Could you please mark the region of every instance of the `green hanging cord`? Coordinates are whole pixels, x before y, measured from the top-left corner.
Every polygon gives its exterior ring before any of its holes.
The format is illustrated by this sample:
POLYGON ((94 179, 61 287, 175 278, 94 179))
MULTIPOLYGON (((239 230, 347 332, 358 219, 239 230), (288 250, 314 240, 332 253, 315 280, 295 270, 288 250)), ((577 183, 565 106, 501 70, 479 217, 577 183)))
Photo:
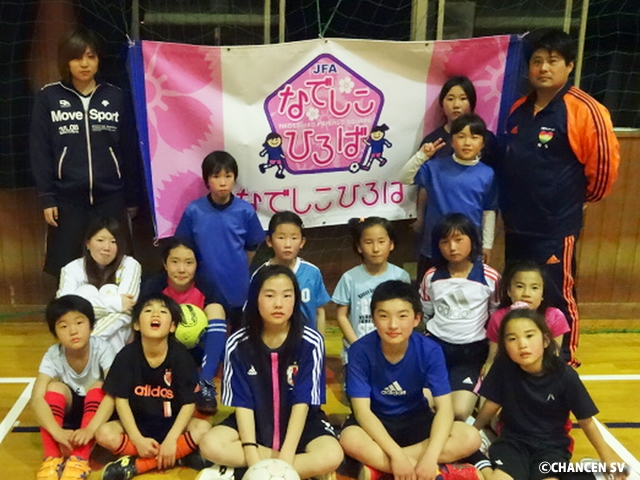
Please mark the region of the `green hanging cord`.
MULTIPOLYGON (((342 2, 342 0, 338 0, 338 1, 331 14, 325 26, 321 31, 320 34, 320 38, 324 38, 325 33, 333 19, 337 10, 339 9, 340 5, 342 2)), ((317 0, 318 12, 319 26, 320 24, 319 4, 319 0, 317 0)))

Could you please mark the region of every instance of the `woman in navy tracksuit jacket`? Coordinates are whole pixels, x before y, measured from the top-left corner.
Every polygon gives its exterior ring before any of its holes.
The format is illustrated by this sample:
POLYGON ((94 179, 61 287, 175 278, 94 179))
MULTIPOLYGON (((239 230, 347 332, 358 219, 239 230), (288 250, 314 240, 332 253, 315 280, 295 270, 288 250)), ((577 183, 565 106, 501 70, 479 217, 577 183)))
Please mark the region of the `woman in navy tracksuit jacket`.
POLYGON ((31 164, 38 194, 43 206, 45 219, 49 226, 44 272, 57 276, 63 266, 82 255, 82 240, 88 224, 96 216, 109 216, 126 223, 126 208, 135 206, 135 180, 137 155, 133 133, 134 126, 125 110, 122 91, 115 86, 97 81, 95 77, 99 61, 97 40, 93 33, 85 30, 76 30, 62 40, 59 51, 59 64, 62 80, 45 86, 36 96, 31 126, 30 146, 31 164))

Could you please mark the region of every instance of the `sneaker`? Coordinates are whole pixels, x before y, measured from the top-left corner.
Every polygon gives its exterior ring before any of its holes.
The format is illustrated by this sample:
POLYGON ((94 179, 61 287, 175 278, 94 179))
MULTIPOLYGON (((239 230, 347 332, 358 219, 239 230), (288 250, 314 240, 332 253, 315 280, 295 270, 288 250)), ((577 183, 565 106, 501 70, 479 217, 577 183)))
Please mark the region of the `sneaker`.
POLYGON ((199 386, 199 390, 196 395, 196 408, 199 413, 206 415, 215 415, 217 411, 216 389, 212 382, 205 380, 201 380, 198 382, 199 386))
POLYGON ((60 477, 60 480, 77 480, 86 479, 90 476, 91 470, 88 460, 82 459, 76 456, 71 456, 66 462, 64 468, 60 477))
POLYGON ((197 450, 175 461, 177 466, 187 467, 192 469, 198 471, 202 470, 213 465, 213 462, 205 459, 197 450))
POLYGON ((262 174, 264 174, 266 169, 266 166, 263 164, 259 164, 259 169, 262 174))
POLYGON ((135 464, 136 457, 132 456, 123 456, 117 460, 106 465, 103 471, 101 478, 103 480, 129 480, 138 474, 135 464))
POLYGON ((478 470, 472 464, 443 464, 439 466, 439 473, 436 478, 438 480, 481 480, 478 470))
POLYGON ((195 480, 235 480, 235 471, 233 467, 229 467, 221 465, 215 465, 204 469, 197 475, 195 480))
POLYGON ((64 466, 64 459, 61 457, 47 457, 43 462, 37 473, 36 480, 58 480, 61 472, 64 466))
POLYGON ((388 480, 394 477, 390 474, 386 473, 364 464, 363 464, 360 470, 358 475, 357 480, 388 480))

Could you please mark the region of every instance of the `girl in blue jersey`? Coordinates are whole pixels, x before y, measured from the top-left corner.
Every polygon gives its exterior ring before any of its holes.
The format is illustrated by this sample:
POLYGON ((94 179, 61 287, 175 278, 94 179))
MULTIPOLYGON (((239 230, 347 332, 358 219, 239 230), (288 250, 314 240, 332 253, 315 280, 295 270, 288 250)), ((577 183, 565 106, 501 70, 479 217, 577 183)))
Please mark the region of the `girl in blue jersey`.
POLYGON ((543 315, 534 310, 525 308, 511 310, 502 321, 499 332, 498 355, 494 364, 484 380, 479 393, 486 398, 474 424, 478 429, 482 429, 500 409, 501 430, 500 437, 490 446, 489 455, 494 467, 493 480, 558 478, 558 474, 545 470, 545 466, 569 462, 574 442, 568 434, 571 427, 570 412, 577 418, 580 427, 597 452, 603 464, 609 468, 610 478, 625 478, 627 474, 614 467, 623 466, 618 456, 603 438, 594 418, 598 411, 575 370, 558 358, 557 347, 543 315))
POLYGON ((332 299, 327 292, 320 269, 316 266, 302 259, 298 255, 306 242, 304 234, 302 220, 296 213, 289 211, 282 211, 273 215, 269 223, 266 244, 273 249, 274 256, 262 266, 278 264, 288 267, 295 273, 301 293, 301 307, 305 320, 305 324, 315 329, 324 336, 325 330, 325 314, 324 305, 332 299))
POLYGON ((456 213, 444 216, 434 227, 433 237, 436 265, 426 272, 420 287, 424 315, 427 319, 426 327, 430 336, 440 344, 444 352, 451 386, 455 418, 464 422, 472 412, 477 399, 475 391, 480 377, 480 373, 488 354, 488 344, 485 327, 490 315, 498 306, 500 274, 480 260, 481 245, 477 229, 473 222, 463 214, 456 213))
POLYGON ((433 266, 433 252, 431 244, 431 234, 433 227, 439 218, 448 213, 460 212, 469 216, 479 229, 483 231, 483 255, 488 263, 493 242, 497 204, 497 189, 494 179, 493 169, 480 160, 484 157, 484 149, 490 135, 482 118, 473 113, 463 113, 450 123, 450 145, 448 155, 440 155, 439 152, 445 149, 446 143, 441 139, 425 144, 419 153, 407 162, 398 175, 404 184, 414 184, 425 190, 428 200, 424 214, 424 222, 418 275, 419 281, 428 267, 433 266), (427 162, 430 157, 434 158, 427 162))
POLYGON ((269 265, 260 269, 251 281, 248 300, 245 310, 245 326, 228 338, 225 355, 222 400, 225 405, 236 407, 235 413, 214 428, 205 437, 200 445, 202 455, 217 464, 212 469, 202 470, 199 480, 219 478, 221 466, 237 468, 248 467, 263 459, 278 458, 292 464, 302 479, 332 473, 342 461, 343 452, 321 407, 325 400, 324 344, 322 336, 316 331, 304 325, 301 309, 301 297, 295 276, 289 268, 279 265, 269 265))
POLYGON ((340 279, 333 294, 332 301, 338 305, 336 313, 339 326, 343 335, 343 344, 342 359, 345 366, 348 362, 348 347, 359 338, 375 330, 371 317, 370 303, 372 294, 376 287, 381 283, 388 280, 399 280, 409 283, 410 279, 409 274, 401 268, 388 262, 389 255, 395 248, 395 232, 390 221, 381 217, 369 217, 364 219, 354 218, 349 221, 353 242, 353 249, 362 258, 362 263, 344 273, 340 279))
POLYGON ((187 239, 194 245, 198 265, 197 274, 205 296, 213 298, 223 306, 228 324, 233 332, 239 328, 242 315, 242 308, 246 301, 250 277, 249 266, 259 245, 264 240, 264 232, 255 210, 250 203, 232 194, 238 175, 238 164, 234 157, 226 151, 213 151, 202 160, 202 178, 210 194, 193 201, 187 206, 176 229, 175 236, 187 239))

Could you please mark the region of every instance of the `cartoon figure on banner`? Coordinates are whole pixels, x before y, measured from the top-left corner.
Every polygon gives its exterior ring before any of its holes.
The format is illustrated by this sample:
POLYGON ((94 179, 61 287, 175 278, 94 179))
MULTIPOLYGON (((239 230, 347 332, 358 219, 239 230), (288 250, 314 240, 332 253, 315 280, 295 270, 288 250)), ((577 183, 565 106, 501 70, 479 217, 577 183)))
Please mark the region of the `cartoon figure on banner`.
MULTIPOLYGON (((392 143, 385 139, 385 132, 390 128, 385 124, 373 127, 368 139, 364 139, 363 141, 369 148, 368 157, 358 168, 365 171, 369 171, 374 160, 378 160, 380 168, 387 163, 387 159, 383 155, 384 147, 392 147, 392 143)), ((349 169, 354 173, 358 170, 349 169)))
POLYGON ((285 178, 284 171, 284 165, 285 157, 282 146, 282 138, 277 132, 272 132, 267 135, 264 143, 263 144, 263 150, 258 154, 262 157, 267 157, 267 162, 259 164, 260 172, 264 174, 266 170, 275 166, 277 170, 274 177, 281 179, 285 178))

